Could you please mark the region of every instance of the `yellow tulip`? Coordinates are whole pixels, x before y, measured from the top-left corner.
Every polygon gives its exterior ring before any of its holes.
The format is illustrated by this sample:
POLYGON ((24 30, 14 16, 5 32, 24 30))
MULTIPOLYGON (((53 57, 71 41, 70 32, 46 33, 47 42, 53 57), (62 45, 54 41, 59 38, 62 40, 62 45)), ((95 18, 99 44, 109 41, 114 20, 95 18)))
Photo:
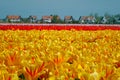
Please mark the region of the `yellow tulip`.
POLYGON ((70 80, 77 79, 77 78, 81 80, 92 80, 90 79, 97 80, 103 79, 105 80, 110 79, 112 80, 117 79, 119 80, 120 70, 119 72, 120 64, 120 31, 109 30, 87 31, 66 30, 56 31, 58 30, 40 30, 42 31, 37 30, 33 30, 27 31, 28 30, 21 31, 23 30, 18 30, 12 31, 14 30, 8 30, 4 31, 0 30, 0 80, 18 80, 18 76, 22 74, 24 74, 25 78, 28 80, 43 79, 54 80, 58 79, 63 80, 70 80))

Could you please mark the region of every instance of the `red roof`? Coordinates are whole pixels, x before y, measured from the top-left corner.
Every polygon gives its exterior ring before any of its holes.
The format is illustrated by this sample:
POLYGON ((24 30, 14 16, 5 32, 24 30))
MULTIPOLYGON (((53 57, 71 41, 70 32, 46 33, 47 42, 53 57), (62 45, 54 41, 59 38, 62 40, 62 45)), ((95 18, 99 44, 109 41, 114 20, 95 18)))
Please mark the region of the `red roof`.
POLYGON ((9 15, 11 16, 7 16, 7 19, 20 19, 20 16, 14 15, 9 15))
POLYGON ((65 20, 69 20, 73 17, 71 16, 65 16, 64 18, 65 20))
POLYGON ((53 19, 53 16, 42 16, 42 19, 45 20, 49 19, 53 19))

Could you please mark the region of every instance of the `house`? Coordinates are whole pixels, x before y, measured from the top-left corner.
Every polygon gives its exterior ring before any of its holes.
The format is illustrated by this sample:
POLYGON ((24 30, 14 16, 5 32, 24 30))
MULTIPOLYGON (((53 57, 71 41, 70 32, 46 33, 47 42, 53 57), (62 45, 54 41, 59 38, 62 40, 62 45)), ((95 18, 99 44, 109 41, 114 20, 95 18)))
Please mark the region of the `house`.
POLYGON ((53 18, 53 16, 42 16, 42 22, 45 23, 51 23, 53 18))
POLYGON ((10 15, 6 16, 6 21, 9 22, 14 22, 12 23, 17 22, 21 22, 21 16, 15 15, 10 15))
POLYGON ((37 21, 37 16, 29 16, 29 21, 32 23, 36 23, 37 21))
POLYGON ((104 24, 109 23, 109 21, 110 17, 108 16, 104 16, 101 21, 101 23, 102 23, 104 24))
POLYGON ((95 23, 96 20, 95 17, 91 16, 81 16, 79 19, 79 23, 84 24, 90 24, 95 23))
POLYGON ((120 25, 120 17, 115 17, 115 20, 117 24, 119 23, 120 25))
POLYGON ((67 23, 72 23, 73 19, 73 17, 71 16, 65 16, 64 18, 64 22, 67 23))

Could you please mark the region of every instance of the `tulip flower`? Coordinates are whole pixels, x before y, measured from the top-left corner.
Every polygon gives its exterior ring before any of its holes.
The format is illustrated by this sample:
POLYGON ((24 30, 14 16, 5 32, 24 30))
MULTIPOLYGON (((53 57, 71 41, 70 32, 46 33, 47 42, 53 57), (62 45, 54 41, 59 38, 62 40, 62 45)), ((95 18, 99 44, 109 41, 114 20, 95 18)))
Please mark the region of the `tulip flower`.
MULTIPOLYGON (((79 31, 79 29, 84 29, 80 27, 77 32, 77 30, 71 30, 66 25, 66 30, 62 30, 60 29, 64 28, 59 26, 59 31, 57 30, 47 30, 45 29, 50 29, 48 26, 44 27, 45 30, 31 30, 34 26, 32 26, 32 28, 27 27, 27 30, 16 30, 16 27, 14 26, 15 30, 0 30, 0 80, 19 80, 19 78, 29 80, 36 80, 40 79, 45 80, 89 80, 93 79, 96 80, 119 80, 120 78, 120 48, 120 31, 109 30, 105 30, 89 31, 90 27, 84 27, 85 30, 79 31), (86 30, 88 31, 83 31, 86 30)), ((26 27, 22 27, 18 26, 22 29, 26 27)), ((96 28, 92 28, 92 30, 96 30, 96 28)))
POLYGON ((36 80, 39 76, 43 74, 44 72, 45 63, 43 62, 40 67, 39 65, 38 67, 35 65, 34 64, 29 66, 30 67, 25 67, 24 70, 24 74, 26 79, 29 80, 36 80))
POLYGON ((5 54, 5 58, 6 56, 5 61, 5 65, 8 66, 15 66, 16 64, 16 66, 19 65, 20 65, 20 55, 17 53, 11 53, 13 54, 9 53, 11 54, 5 54))

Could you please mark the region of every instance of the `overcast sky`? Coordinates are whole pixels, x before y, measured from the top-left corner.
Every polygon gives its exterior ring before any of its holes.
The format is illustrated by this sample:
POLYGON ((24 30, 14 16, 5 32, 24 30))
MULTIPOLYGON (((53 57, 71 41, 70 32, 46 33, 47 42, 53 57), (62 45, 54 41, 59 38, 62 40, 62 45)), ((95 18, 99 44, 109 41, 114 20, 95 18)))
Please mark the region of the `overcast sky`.
POLYGON ((67 15, 71 15, 75 18, 78 19, 80 16, 89 15, 92 13, 95 14, 93 13, 98 13, 100 15, 104 15, 105 13, 114 14, 119 14, 120 12, 120 0, 0 0, 0 18, 5 18, 7 14, 8 15, 21 15, 23 17, 28 17, 30 15, 35 15, 39 17, 37 18, 41 18, 43 14, 44 15, 57 14, 61 17, 63 18, 63 17, 67 15))

